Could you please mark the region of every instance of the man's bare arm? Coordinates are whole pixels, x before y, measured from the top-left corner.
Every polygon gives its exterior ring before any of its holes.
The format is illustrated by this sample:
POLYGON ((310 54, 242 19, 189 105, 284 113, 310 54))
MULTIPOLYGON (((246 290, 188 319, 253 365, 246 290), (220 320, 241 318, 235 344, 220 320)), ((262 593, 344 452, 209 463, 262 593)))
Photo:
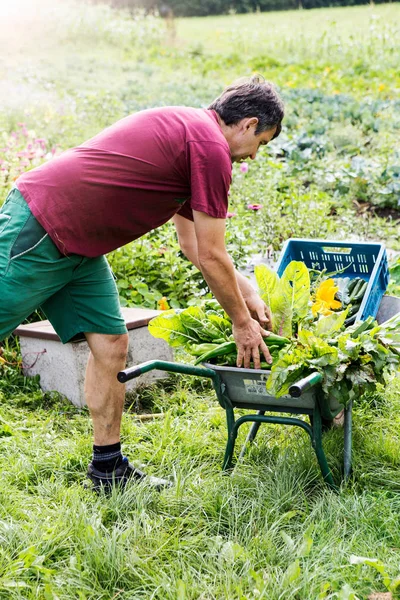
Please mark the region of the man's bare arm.
POLYGON ((267 361, 271 361, 269 351, 262 337, 268 334, 251 316, 242 294, 233 264, 225 249, 225 220, 213 218, 199 211, 193 211, 194 217, 194 224, 180 216, 174 218, 182 251, 201 271, 211 290, 215 296, 232 320, 234 337, 238 348, 237 364, 249 368, 251 359, 257 369, 260 365, 259 350, 263 353, 267 361), (182 219, 189 222, 183 224, 182 219))
MULTIPOLYGON (((235 269, 235 274, 238 286, 248 309, 251 315, 259 321, 262 326, 271 329, 272 321, 270 311, 251 285, 250 281, 235 269)), ((198 259, 197 237, 196 239, 195 227, 193 222, 179 215, 175 215, 173 219, 177 232, 180 246, 182 251, 188 259, 201 271, 198 259)))

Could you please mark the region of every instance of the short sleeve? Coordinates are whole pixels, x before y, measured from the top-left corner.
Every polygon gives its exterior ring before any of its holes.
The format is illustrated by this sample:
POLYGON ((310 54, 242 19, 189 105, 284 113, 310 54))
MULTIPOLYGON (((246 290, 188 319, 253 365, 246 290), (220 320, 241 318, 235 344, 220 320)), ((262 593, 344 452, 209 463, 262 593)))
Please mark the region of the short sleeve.
POLYGON ((191 206, 191 200, 189 199, 185 201, 185 202, 179 209, 177 212, 179 215, 191 221, 194 221, 193 212, 191 206))
POLYGON ((231 183, 232 175, 232 165, 229 151, 222 144, 214 142, 192 141, 188 143, 190 157, 191 209, 202 212, 216 218, 226 218, 228 206, 228 194, 231 183))

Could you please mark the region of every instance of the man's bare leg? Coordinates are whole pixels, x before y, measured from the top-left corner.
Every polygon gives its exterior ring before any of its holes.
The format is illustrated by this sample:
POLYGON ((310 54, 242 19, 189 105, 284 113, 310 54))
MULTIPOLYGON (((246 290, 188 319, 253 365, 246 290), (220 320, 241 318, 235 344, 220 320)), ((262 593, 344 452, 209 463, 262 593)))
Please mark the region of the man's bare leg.
POLYGON ((115 444, 120 441, 120 431, 125 393, 125 386, 117 380, 117 373, 125 368, 128 345, 128 334, 120 335, 109 335, 93 333, 85 333, 91 351, 86 371, 85 392, 86 401, 93 421, 94 437, 94 444, 100 446, 115 444))
POLYGON ((108 490, 115 484, 124 486, 128 480, 147 481, 155 488, 159 490, 170 485, 169 481, 147 475, 129 463, 128 459, 122 456, 120 444, 120 430, 125 394, 125 386, 117 381, 117 373, 125 368, 128 345, 128 335, 107 335, 91 333, 85 333, 91 351, 86 371, 85 390, 86 401, 92 417, 94 433, 94 457, 88 468, 88 475, 97 490, 103 487, 108 490))

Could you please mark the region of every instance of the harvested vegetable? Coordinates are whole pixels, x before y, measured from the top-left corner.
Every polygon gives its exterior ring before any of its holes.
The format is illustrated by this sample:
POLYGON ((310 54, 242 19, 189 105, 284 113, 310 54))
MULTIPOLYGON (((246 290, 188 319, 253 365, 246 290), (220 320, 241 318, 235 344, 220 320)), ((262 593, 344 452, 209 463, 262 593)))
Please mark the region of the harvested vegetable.
POLYGON ((347 326, 352 325, 355 321, 368 287, 368 282, 364 279, 360 277, 356 277, 352 278, 348 277, 342 278, 335 278, 335 282, 339 289, 335 297, 340 301, 343 308, 350 307, 345 325, 347 326))
MULTIPOLYGON (((370 317, 363 322, 354 323, 368 284, 363 278, 340 277, 323 279, 323 273, 318 276, 317 283, 312 286, 310 282, 310 274, 304 263, 293 260, 286 268, 281 278, 265 265, 256 266, 255 272, 260 294, 272 311, 272 332, 265 340, 273 359, 272 367, 262 362, 262 367, 271 371, 267 384, 268 393, 277 397, 287 394, 291 385, 312 371, 319 371, 322 376, 322 392, 328 396, 332 396, 345 405, 352 399, 359 397, 367 390, 374 390, 378 384, 385 382, 400 370, 400 314, 380 325, 370 317)), ((149 330, 153 336, 163 338, 173 347, 180 346, 197 358, 195 363, 210 362, 220 365, 235 365, 237 352, 232 333, 232 322, 215 301, 206 301, 202 306, 164 312, 149 322, 149 330)))

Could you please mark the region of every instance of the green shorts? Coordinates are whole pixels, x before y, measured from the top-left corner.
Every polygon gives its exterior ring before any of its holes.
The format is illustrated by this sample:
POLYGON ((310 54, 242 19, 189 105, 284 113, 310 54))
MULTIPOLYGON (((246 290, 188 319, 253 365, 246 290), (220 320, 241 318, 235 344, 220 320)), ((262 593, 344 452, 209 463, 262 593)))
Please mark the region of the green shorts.
POLYGON ((24 320, 39 307, 44 311, 63 343, 87 332, 119 335, 127 332, 125 321, 121 313, 117 288, 110 268, 104 256, 89 258, 74 254, 66 256, 59 251, 49 236, 32 214, 25 200, 17 189, 12 189, 0 211, 0 340, 6 337, 24 320))

